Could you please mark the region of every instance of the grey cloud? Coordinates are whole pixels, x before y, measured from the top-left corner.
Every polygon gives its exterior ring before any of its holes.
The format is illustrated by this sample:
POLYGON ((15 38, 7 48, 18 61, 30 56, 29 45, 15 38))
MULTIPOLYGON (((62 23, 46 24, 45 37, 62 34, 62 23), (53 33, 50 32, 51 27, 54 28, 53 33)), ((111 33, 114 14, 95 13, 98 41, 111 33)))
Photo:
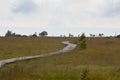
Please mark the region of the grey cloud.
POLYGON ((12 7, 12 11, 15 13, 22 13, 25 14, 23 13, 27 14, 35 12, 37 9, 37 4, 32 0, 19 0, 17 5, 17 3, 14 3, 16 4, 12 7))
POLYGON ((120 14, 120 1, 119 0, 115 0, 113 1, 107 1, 109 2, 105 4, 107 5, 103 6, 103 15, 107 17, 119 16, 120 14))
POLYGON ((120 4, 118 5, 113 5, 108 11, 109 13, 108 14, 112 16, 120 15, 120 4))
POLYGON ((57 27, 61 27, 65 26, 65 22, 63 20, 59 19, 60 20, 56 19, 52 18, 54 19, 50 19, 52 20, 47 24, 52 27, 53 26, 57 27))

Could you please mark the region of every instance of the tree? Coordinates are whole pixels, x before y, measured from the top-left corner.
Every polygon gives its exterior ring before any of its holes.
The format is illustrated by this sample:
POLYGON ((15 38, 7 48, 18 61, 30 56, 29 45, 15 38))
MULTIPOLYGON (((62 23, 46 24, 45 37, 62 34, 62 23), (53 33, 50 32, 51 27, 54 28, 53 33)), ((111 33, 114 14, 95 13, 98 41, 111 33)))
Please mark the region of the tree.
POLYGON ((86 37, 84 33, 80 36, 79 41, 81 41, 85 39, 86 39, 86 37))
POLYGON ((120 38, 120 34, 119 36, 118 34, 116 38, 120 38))
POLYGON ((11 33, 11 36, 16 37, 16 33, 11 33))
POLYGON ((37 32, 36 32, 31 36, 33 37, 37 37, 37 32))
POLYGON ((101 37, 105 34, 102 33, 98 35, 100 36, 98 37, 101 37))
POLYGON ((95 34, 90 34, 90 37, 95 37, 95 34))
POLYGON ((71 38, 75 36, 69 33, 69 37, 71 38))
POLYGON ((45 31, 41 31, 43 32, 39 33, 39 36, 44 37, 48 35, 49 34, 45 31))
POLYGON ((5 37, 21 37, 21 34, 17 34, 14 32, 13 34, 12 31, 8 30, 6 34, 5 33, 5 37))
POLYGON ((22 37, 22 35, 20 34, 15 34, 15 37, 22 37))
POLYGON ((9 37, 12 36, 12 31, 8 30, 6 34, 5 33, 5 37, 9 37))
POLYGON ((79 45, 81 49, 86 49, 87 47, 87 43, 85 34, 84 33, 80 36, 79 41, 79 45))

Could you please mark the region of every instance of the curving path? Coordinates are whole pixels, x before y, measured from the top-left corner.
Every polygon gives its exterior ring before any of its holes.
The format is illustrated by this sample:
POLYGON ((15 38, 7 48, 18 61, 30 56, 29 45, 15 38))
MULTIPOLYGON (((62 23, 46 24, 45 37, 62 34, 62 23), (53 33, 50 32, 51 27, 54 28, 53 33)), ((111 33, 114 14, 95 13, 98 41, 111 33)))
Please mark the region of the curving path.
POLYGON ((66 47, 61 50, 58 51, 45 54, 42 54, 34 56, 28 56, 24 57, 14 58, 3 60, 0 61, 0 68, 6 64, 18 61, 26 60, 31 59, 37 58, 50 56, 58 54, 62 54, 63 53, 68 52, 76 48, 77 45, 75 44, 69 43, 69 41, 63 41, 62 43, 68 46, 66 46, 66 47))

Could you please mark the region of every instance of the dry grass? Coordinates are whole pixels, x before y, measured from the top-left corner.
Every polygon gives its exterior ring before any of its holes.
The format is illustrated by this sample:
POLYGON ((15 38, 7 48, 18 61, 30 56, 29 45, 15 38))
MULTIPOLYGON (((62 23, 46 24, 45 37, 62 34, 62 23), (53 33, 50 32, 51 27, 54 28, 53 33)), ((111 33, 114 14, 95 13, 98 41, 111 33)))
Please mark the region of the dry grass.
POLYGON ((11 37, 13 38, 7 37, 9 38, 0 38, 0 47, 1 45, 0 50, 0 59, 6 59, 16 57, 26 56, 37 55, 50 52, 58 50, 63 48, 64 46, 65 45, 61 45, 61 41, 63 40, 56 38, 19 38, 11 37))
MULTIPOLYGON (((92 39, 88 40, 88 48, 85 50, 79 50, 79 47, 73 51, 70 52, 65 54, 52 56, 50 57, 40 58, 32 60, 23 61, 7 65, 3 68, 0 71, 2 72, 0 73, 1 77, 0 78, 4 80, 120 80, 120 43, 120 39, 116 39, 112 38, 111 39, 105 38, 90 38, 92 39), (6 78, 6 74, 10 74, 10 76, 6 78), (86 68, 88 71, 88 73, 85 73, 86 68)), ((61 40, 60 38, 57 40, 58 42, 65 39, 62 38, 61 40)), ((69 39, 73 42, 77 39, 69 39)), ((65 40, 67 40, 66 38, 65 40)))

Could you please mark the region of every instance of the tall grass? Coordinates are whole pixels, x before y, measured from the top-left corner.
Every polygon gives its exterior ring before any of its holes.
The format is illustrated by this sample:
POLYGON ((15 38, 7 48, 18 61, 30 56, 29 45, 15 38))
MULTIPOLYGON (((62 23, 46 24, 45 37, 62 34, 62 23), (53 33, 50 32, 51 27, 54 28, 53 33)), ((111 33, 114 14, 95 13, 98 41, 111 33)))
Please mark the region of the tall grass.
POLYGON ((47 53, 49 52, 56 51, 63 48, 65 46, 61 44, 62 39, 59 40, 58 38, 19 38, 11 37, 7 37, 5 38, 0 38, 0 47, 1 45, 0 50, 0 59, 5 59, 17 57, 27 56, 36 55, 47 53))
MULTIPOLYGON (((65 54, 51 56, 51 57, 40 58, 32 60, 23 61, 15 63, 10 64, 0 69, 0 80, 120 80, 120 40, 118 39, 97 38, 91 38, 88 42, 88 48, 85 50, 79 50, 79 48, 77 48, 74 50, 65 54), (6 76, 6 75, 10 75, 11 76, 6 76)), ((61 40, 57 39, 58 42, 61 40)), ((74 42, 74 40, 70 40, 73 42, 74 42)), ((66 39, 64 40, 68 40, 70 39, 66 39)), ((65 39, 60 39, 63 40, 65 39)))

